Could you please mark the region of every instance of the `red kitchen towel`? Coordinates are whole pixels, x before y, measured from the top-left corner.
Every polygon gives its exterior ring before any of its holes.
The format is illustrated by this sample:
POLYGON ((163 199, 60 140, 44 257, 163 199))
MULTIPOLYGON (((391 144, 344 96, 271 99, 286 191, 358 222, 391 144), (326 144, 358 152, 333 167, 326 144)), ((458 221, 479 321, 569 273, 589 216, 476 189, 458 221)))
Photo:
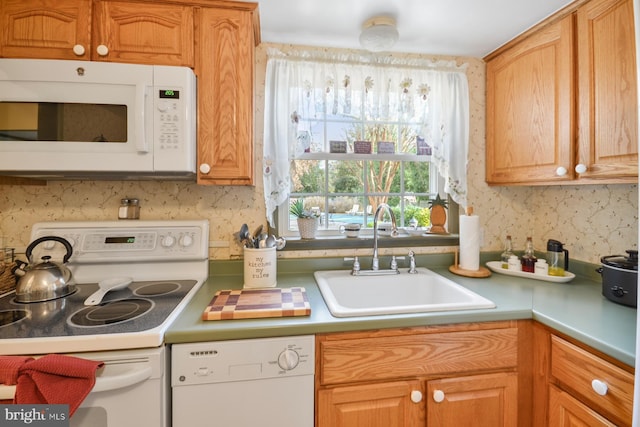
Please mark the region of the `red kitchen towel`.
POLYGON ((0 383, 8 385, 16 385, 20 369, 26 362, 33 360, 33 357, 23 356, 0 356, 0 383))
POLYGON ((27 358, 20 356, 14 358, 7 356, 0 357, 0 383, 17 385, 13 404, 69 404, 69 415, 71 416, 90 392, 95 384, 96 370, 103 366, 104 362, 88 360, 70 356, 51 354, 37 359, 27 358), (16 364, 21 364, 18 368, 17 382, 6 382, 16 377, 14 373, 16 364))

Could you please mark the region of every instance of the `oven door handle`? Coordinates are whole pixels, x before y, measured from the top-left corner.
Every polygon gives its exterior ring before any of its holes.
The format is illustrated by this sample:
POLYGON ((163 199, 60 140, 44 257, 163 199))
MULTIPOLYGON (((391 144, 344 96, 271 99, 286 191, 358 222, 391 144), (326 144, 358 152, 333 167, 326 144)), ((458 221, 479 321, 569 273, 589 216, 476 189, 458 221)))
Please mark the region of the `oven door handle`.
POLYGON ((16 387, 15 385, 8 385, 0 384, 0 400, 13 400, 15 395, 16 387))
POLYGON ((92 392, 100 392, 116 390, 140 383, 150 378, 152 374, 152 367, 147 366, 141 369, 136 368, 119 375, 107 376, 101 376, 97 377, 92 392))
MULTIPOLYGON (((96 378, 96 382, 91 392, 99 392, 110 391, 119 389, 140 383, 150 378, 152 374, 152 369, 149 365, 141 369, 136 369, 128 371, 122 374, 105 377, 101 376, 96 378)), ((16 385, 8 385, 0 384, 0 400, 13 400, 15 395, 16 389, 16 385)))

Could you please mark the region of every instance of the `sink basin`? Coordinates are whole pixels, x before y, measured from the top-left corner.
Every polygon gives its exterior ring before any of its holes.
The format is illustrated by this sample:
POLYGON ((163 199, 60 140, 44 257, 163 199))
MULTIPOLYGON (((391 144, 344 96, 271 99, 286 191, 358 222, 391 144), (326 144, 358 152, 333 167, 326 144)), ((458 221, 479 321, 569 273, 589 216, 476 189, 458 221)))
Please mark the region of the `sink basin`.
POLYGON ((314 275, 324 299, 331 313, 337 317, 344 317, 425 312, 495 308, 495 303, 426 268, 417 268, 418 273, 412 275, 405 272, 395 275, 370 275, 352 276, 349 270, 316 271, 314 275))

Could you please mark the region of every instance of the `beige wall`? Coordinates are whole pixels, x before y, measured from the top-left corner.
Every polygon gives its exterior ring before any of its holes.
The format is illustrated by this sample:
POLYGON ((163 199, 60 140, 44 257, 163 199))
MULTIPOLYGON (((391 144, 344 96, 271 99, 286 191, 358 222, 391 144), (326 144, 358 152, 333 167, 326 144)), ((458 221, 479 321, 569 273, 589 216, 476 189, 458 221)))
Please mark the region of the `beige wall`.
MULTIPOLYGON (((483 224, 483 250, 501 250, 503 237, 509 232, 514 237, 516 249, 521 249, 527 235, 532 235, 536 249, 544 250, 544 243, 550 237, 565 242, 573 258, 598 264, 601 255, 621 253, 626 249, 637 248, 638 222, 638 200, 637 185, 600 185, 545 187, 489 187, 484 183, 485 113, 485 68, 482 60, 474 58, 456 58, 459 63, 469 62, 470 112, 469 201, 483 224)), ((241 250, 233 241, 233 234, 245 222, 252 227, 265 222, 261 166, 263 121, 265 54, 266 44, 256 50, 256 103, 255 120, 256 170, 258 174, 255 187, 229 187, 199 186, 193 183, 132 181, 52 181, 46 187, 26 186, 0 186, 0 225, 10 245, 23 250, 29 242, 30 227, 34 222, 58 220, 116 220, 120 197, 138 197, 141 201, 141 219, 181 219, 208 218, 211 224, 211 257, 215 259, 232 259, 241 256, 241 250)), ((280 257, 336 256, 336 251, 320 252, 280 252, 280 257)), ((418 252, 451 251, 451 248, 418 250, 418 252)), ((338 256, 353 255, 353 251, 341 251, 338 256)), ((359 250, 358 254, 368 254, 370 250, 359 250)), ((293 46, 278 46, 285 50, 293 46)), ((394 250, 402 255, 406 250, 394 250)))

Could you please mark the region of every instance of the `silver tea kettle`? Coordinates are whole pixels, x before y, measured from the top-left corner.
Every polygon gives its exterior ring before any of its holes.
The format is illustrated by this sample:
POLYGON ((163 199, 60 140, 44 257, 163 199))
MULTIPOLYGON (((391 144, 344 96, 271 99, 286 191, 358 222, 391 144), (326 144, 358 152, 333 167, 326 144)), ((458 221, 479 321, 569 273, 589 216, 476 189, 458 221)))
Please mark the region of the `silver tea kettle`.
POLYGON ((73 253, 72 245, 65 239, 57 236, 44 236, 33 241, 27 248, 25 254, 29 263, 19 262, 17 268, 14 269, 14 274, 19 278, 16 288, 15 301, 21 303, 30 303, 47 301, 68 296, 76 291, 75 284, 71 272, 65 265, 73 253), (41 258, 42 262, 34 264, 32 258, 32 252, 35 247, 46 241, 57 241, 65 246, 66 252, 61 263, 51 261, 50 256, 44 256, 41 258))

